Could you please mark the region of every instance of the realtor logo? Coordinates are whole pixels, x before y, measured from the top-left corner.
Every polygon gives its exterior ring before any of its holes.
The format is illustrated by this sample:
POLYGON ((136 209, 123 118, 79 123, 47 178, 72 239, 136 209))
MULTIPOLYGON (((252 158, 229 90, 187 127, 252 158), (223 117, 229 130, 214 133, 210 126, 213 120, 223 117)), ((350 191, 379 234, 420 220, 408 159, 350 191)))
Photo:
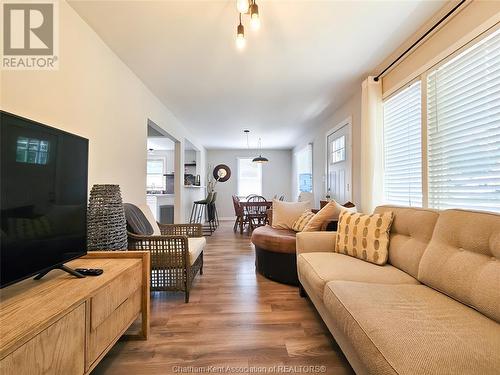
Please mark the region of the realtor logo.
POLYGON ((57 39, 56 29, 58 10, 57 3, 48 1, 42 2, 7 2, 3 2, 3 46, 2 69, 28 69, 32 70, 45 69, 57 69, 57 39))

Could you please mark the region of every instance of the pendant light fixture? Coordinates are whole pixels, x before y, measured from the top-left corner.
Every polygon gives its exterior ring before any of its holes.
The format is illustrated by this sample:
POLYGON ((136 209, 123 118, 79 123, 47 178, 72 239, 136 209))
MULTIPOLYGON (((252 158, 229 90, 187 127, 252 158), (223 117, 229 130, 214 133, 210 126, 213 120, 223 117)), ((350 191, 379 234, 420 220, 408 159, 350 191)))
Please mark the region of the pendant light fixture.
POLYGON ((249 132, 251 131, 247 130, 244 130, 244 132, 246 136, 247 149, 250 149, 249 142, 249 132))
MULTIPOLYGON (((268 162, 269 160, 261 155, 262 153, 261 138, 259 138, 259 156, 252 159, 252 162, 259 163, 263 164, 268 162)), ((244 130, 244 132, 246 136, 247 145, 247 149, 250 150, 249 137, 249 130, 244 130)))
POLYGON ((252 0, 252 4, 250 7, 250 16, 251 18, 250 23, 253 30, 259 30, 261 25, 260 20, 258 6, 255 2, 255 0, 252 0))
POLYGON ((262 148, 261 143, 261 138, 259 138, 259 156, 253 159, 252 162, 263 164, 268 162, 269 160, 261 155, 262 148))
POLYGON ((245 47, 246 43, 244 32, 244 27, 241 22, 241 12, 239 16, 240 18, 240 22, 238 26, 237 27, 237 31, 236 44, 237 48, 241 50, 245 47))
POLYGON ((239 50, 243 49, 245 47, 246 43, 244 26, 242 22, 242 14, 246 14, 250 16, 250 25, 253 30, 258 30, 261 26, 261 22, 259 12, 259 8, 255 0, 236 0, 236 7, 238 11, 239 17, 239 23, 237 27, 236 45, 239 50))

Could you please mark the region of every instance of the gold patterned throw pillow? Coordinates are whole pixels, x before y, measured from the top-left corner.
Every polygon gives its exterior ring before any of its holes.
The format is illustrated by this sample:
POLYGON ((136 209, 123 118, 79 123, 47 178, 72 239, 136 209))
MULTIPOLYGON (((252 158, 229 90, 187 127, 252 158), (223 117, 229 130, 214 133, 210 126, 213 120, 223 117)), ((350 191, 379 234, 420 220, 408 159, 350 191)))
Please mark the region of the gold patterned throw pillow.
POLYGON ((388 256, 389 234, 393 219, 393 212, 387 212, 380 214, 365 215, 360 213, 351 213, 347 211, 342 211, 339 217, 339 221, 337 235, 336 252, 355 257, 379 265, 383 265, 387 262, 388 256))
POLYGON ((311 210, 305 210, 301 215, 294 223, 292 227, 293 230, 300 233, 315 215, 311 210))

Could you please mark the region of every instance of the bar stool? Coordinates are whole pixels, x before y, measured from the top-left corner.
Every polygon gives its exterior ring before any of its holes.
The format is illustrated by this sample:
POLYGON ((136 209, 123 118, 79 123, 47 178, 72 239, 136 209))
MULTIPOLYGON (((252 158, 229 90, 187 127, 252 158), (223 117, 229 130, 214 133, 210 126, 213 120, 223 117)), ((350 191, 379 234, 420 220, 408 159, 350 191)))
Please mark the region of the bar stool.
POLYGON ((215 230, 219 225, 219 221, 217 209, 215 204, 217 196, 217 192, 214 192, 212 198, 212 199, 207 205, 208 220, 211 232, 215 231, 215 230))
POLYGON ((190 223, 198 223, 203 224, 203 220, 205 216, 206 218, 207 212, 207 208, 206 210, 207 204, 208 204, 212 201, 213 197, 213 192, 210 192, 205 199, 193 202, 193 205, 190 217, 190 223))
POLYGON ((211 235, 215 231, 218 226, 218 215, 216 209, 215 203, 217 195, 217 192, 213 192, 211 196, 211 201, 210 199, 209 201, 207 196, 206 212, 205 210, 206 216, 206 221, 208 224, 208 226, 205 225, 203 228, 207 235, 211 235))

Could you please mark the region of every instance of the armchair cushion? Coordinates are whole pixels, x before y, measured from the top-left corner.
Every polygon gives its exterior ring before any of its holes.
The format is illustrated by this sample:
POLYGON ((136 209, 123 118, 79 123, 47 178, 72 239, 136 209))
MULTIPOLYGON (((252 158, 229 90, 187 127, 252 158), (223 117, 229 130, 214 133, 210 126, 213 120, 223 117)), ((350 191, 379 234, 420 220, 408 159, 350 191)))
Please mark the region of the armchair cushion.
POLYGON ((153 235, 161 235, 161 232, 157 222, 152 213, 151 210, 148 205, 144 204, 145 205, 140 205, 138 206, 152 227, 153 229, 153 235))
POLYGON ((153 235, 154 231, 152 226, 140 208, 130 203, 125 203, 123 204, 127 226, 127 230, 132 233, 139 235, 153 235))
POLYGON ((193 265, 196 260, 200 254, 201 254, 204 249, 206 245, 206 241, 205 237, 191 237, 189 238, 188 239, 188 249, 189 253, 190 265, 193 265))

